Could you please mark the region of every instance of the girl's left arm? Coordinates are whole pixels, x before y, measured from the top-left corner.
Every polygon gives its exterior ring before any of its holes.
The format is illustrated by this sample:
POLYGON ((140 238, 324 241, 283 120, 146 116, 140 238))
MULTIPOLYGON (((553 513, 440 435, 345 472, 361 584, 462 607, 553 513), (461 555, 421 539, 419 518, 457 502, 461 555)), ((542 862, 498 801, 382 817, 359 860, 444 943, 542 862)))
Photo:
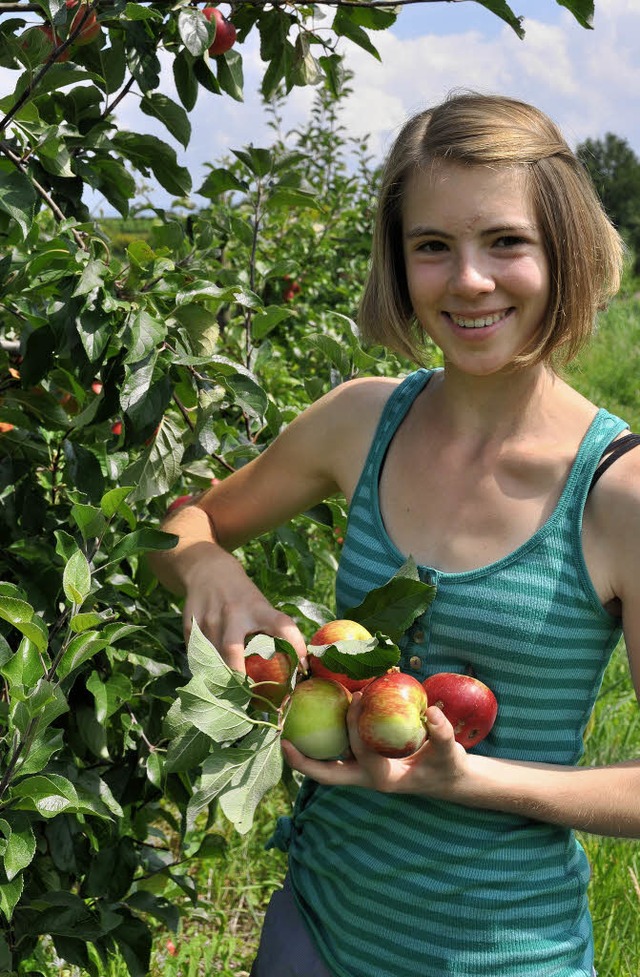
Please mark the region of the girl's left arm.
MULTIPOLYGON (((350 738, 353 756, 343 761, 310 761, 286 742, 284 752, 291 765, 321 783, 346 784, 392 792, 420 794, 468 806, 506 812, 601 835, 640 838, 640 757, 602 766, 581 766, 577 767, 494 758, 466 752, 455 740, 452 727, 437 707, 428 708, 429 739, 414 756, 399 760, 383 758, 365 748, 357 735, 357 718, 361 694, 356 692, 349 714, 350 738)), ((591 554, 597 553, 600 591, 621 603, 624 637, 636 696, 640 701, 640 448, 619 460, 599 482, 587 515, 591 554)))

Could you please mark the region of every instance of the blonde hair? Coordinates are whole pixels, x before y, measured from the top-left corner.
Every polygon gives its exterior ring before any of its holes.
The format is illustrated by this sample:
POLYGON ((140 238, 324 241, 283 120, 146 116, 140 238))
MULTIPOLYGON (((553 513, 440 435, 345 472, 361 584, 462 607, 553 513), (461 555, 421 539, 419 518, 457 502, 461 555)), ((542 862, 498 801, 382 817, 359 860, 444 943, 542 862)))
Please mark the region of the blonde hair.
POLYGON ((619 289, 624 252, 622 240, 606 215, 586 169, 571 150, 556 125, 545 114, 529 104, 508 97, 475 93, 452 94, 440 105, 417 114, 404 125, 389 154, 382 175, 373 239, 371 267, 359 308, 359 325, 364 342, 381 344, 419 363, 424 356, 425 338, 411 306, 405 272, 402 227, 402 206, 405 185, 412 174, 437 160, 467 165, 516 166, 525 168, 531 197, 544 242, 550 270, 550 298, 545 318, 531 346, 516 359, 519 365, 549 360, 557 354, 565 363, 572 359, 593 333, 596 314, 619 289))

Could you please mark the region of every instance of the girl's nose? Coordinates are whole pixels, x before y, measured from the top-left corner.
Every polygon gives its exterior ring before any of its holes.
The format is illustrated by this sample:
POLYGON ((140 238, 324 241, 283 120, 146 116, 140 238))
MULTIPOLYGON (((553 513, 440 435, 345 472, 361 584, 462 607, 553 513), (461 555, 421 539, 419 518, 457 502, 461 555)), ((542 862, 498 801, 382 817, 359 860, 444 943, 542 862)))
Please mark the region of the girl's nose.
POLYGON ((495 281, 479 255, 471 254, 469 255, 459 255, 454 265, 451 281, 451 290, 457 294, 475 294, 492 292, 495 288, 495 281))

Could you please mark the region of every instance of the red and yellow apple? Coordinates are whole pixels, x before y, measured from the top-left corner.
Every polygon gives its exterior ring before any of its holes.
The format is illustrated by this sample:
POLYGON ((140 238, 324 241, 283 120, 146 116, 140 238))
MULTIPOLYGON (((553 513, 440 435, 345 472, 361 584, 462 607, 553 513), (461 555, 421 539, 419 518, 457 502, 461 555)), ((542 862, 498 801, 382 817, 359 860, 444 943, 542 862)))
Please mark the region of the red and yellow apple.
POLYGON ((88 3, 77 0, 66 0, 66 5, 68 9, 78 8, 72 19, 69 29, 69 35, 73 34, 82 24, 81 30, 73 42, 75 46, 80 47, 85 46, 93 42, 101 32, 101 29, 95 11, 92 9, 88 11, 88 3))
POLYGON ((256 695, 251 701, 251 705, 258 710, 267 708, 266 698, 276 709, 280 706, 291 687, 291 678, 294 668, 294 664, 290 656, 283 652, 277 650, 270 658, 266 658, 256 652, 245 657, 245 663, 246 673, 252 681, 256 695))
POLYGON ((468 749, 476 745, 487 736, 494 724, 497 715, 498 705, 495 695, 487 685, 470 675, 450 672, 442 672, 433 675, 424 680, 423 684, 430 706, 438 706, 453 726, 456 741, 468 749))
POLYGON ((282 730, 282 737, 290 742, 307 757, 324 760, 337 758, 345 752, 349 745, 346 717, 352 694, 339 683, 327 679, 312 677, 297 684, 285 706, 285 715, 282 730))
POLYGON ((216 31, 214 41, 209 47, 208 51, 211 56, 217 56, 227 52, 235 44, 237 35, 235 27, 232 22, 228 21, 216 7, 207 6, 203 9, 202 13, 208 21, 215 20, 216 31))
POLYGON ((426 693, 421 683, 414 677, 396 670, 387 673, 371 681, 362 692, 361 708, 358 718, 358 731, 360 738, 366 747, 386 757, 399 758, 408 756, 416 752, 425 741, 427 733, 426 711, 428 702, 426 693))
MULTIPOLYGON (((316 631, 309 643, 310 647, 326 646, 342 640, 370 640, 372 636, 368 630, 358 623, 347 619, 337 619, 326 624, 316 631)), ((344 673, 332 671, 323 664, 322 658, 316 655, 310 654, 308 660, 309 669, 312 675, 341 683, 345 688, 351 692, 362 690, 371 680, 371 676, 364 679, 354 679, 344 673)))

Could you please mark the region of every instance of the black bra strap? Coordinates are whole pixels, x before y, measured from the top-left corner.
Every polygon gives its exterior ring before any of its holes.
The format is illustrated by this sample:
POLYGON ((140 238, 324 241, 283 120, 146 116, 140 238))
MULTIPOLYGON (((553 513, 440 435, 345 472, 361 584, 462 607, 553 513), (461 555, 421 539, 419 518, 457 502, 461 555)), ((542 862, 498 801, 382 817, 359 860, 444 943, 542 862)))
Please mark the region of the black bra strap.
POLYGON ((602 475, 617 459, 628 451, 640 444, 640 434, 632 433, 627 433, 626 435, 611 442, 605 449, 603 453, 602 458, 594 474, 589 490, 590 491, 602 475))

